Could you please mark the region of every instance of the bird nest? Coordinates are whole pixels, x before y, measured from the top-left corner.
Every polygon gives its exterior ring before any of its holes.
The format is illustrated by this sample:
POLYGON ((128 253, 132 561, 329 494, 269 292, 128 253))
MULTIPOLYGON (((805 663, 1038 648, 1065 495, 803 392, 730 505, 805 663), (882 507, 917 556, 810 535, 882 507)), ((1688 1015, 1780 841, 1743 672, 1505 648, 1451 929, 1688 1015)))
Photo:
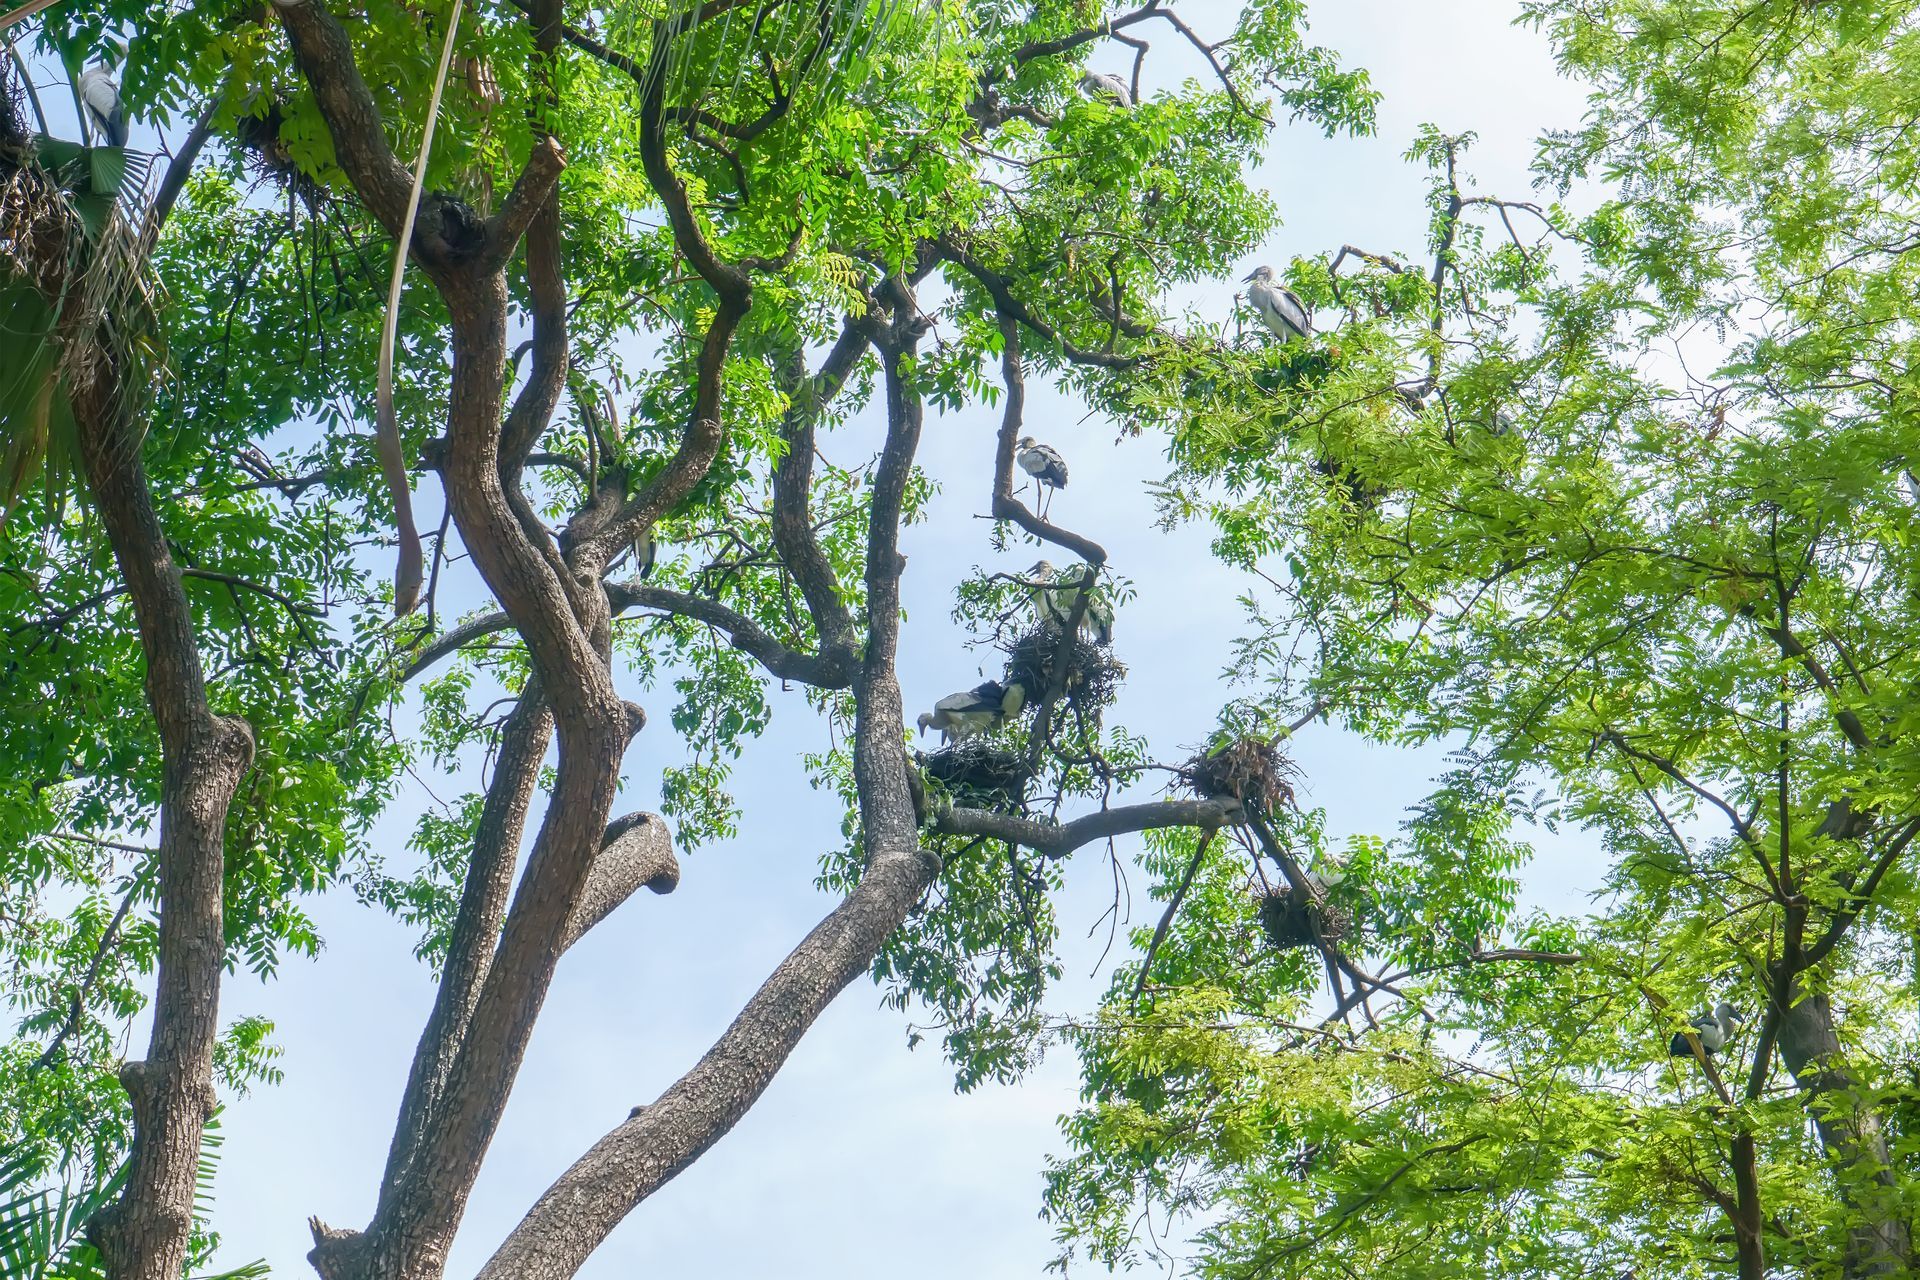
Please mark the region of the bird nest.
POLYGON ((1271 813, 1294 803, 1294 790, 1287 778, 1295 772, 1292 762, 1277 745, 1263 739, 1250 737, 1236 740, 1225 747, 1191 757, 1179 773, 1183 782, 1202 797, 1233 799, 1271 813))
POLYGON ((958 804, 1015 811, 1023 807, 1030 774, 1025 757, 1020 753, 993 747, 983 742, 967 741, 922 757, 922 769, 925 776, 939 784, 958 804))
POLYGON ((285 117, 282 103, 276 99, 268 101, 258 114, 243 115, 235 123, 236 141, 262 175, 286 190, 291 190, 310 200, 320 195, 319 185, 301 169, 281 135, 285 117))
MULTIPOLYGON (((1105 706, 1113 701, 1128 671, 1123 663, 1083 634, 1076 634, 1068 648, 1061 688, 1066 698, 1078 707, 1089 708, 1105 706)), ((1053 682, 1062 644, 1061 632, 1043 624, 1016 639, 1008 648, 1008 663, 1004 684, 1019 683, 1027 693, 1027 705, 1037 705, 1053 682)))
POLYGON ((16 77, 12 66, 0 66, 0 149, 16 150, 25 147, 31 135, 27 125, 26 102, 23 86, 16 77))
POLYGON ((1284 950, 1316 945, 1318 941, 1339 942, 1352 932, 1353 920, 1350 912, 1315 899, 1309 894, 1298 894, 1290 887, 1281 887, 1258 896, 1258 918, 1261 929, 1271 946, 1284 950))

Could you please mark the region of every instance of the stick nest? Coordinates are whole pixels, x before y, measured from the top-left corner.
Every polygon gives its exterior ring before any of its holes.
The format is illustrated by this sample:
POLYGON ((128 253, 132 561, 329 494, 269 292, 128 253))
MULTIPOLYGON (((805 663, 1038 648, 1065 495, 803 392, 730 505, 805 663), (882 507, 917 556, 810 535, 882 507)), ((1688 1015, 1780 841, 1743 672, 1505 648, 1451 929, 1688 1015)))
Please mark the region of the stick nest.
POLYGON ((1319 937, 1329 942, 1340 942, 1352 932, 1353 922, 1350 912, 1315 899, 1310 895, 1298 895, 1289 887, 1282 887, 1258 896, 1258 917, 1261 930, 1272 947, 1284 950, 1316 945, 1316 923, 1319 937))
POLYGON ((956 803, 968 807, 995 809, 1006 812, 1020 812, 1024 806, 1030 774, 1024 754, 994 747, 986 743, 970 740, 924 756, 921 762, 924 775, 939 784, 956 803))
MULTIPOLYGON (((1128 669, 1107 650, 1080 633, 1075 635, 1068 650, 1062 687, 1064 699, 1085 712, 1103 707, 1114 701, 1128 669)), ((1028 706, 1037 705, 1051 686, 1062 640, 1060 631, 1042 624, 1018 638, 1009 646, 1005 684, 1019 683, 1026 690, 1028 706)))
POLYGON ((1180 779, 1197 794, 1206 798, 1231 799, 1258 807, 1261 812, 1270 814, 1294 803, 1295 792, 1288 778, 1296 772, 1294 765, 1278 746, 1261 738, 1242 738, 1214 751, 1193 756, 1181 769, 1180 779))
POLYGON ((319 185, 301 169, 281 135, 284 118, 283 103, 275 99, 268 101, 258 114, 242 115, 235 123, 236 142, 248 156, 254 168, 264 177, 284 189, 293 191, 310 201, 322 194, 319 185))

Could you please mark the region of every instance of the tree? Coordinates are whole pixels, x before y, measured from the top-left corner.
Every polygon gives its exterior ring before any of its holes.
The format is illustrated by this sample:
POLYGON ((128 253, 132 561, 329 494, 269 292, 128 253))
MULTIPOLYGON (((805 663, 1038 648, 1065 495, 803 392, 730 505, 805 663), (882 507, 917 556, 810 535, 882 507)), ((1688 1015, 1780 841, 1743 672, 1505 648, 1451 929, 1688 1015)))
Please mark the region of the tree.
MULTIPOLYGON (((1621 193, 1584 216, 1477 195, 1465 175, 1464 141, 1431 134, 1414 151, 1435 170, 1427 263, 1346 247, 1296 272, 1298 289, 1343 312, 1341 366, 1289 384, 1281 403, 1256 378, 1166 389, 1163 407, 1185 414, 1181 513, 1215 521, 1227 555, 1286 565, 1243 670, 1271 698, 1300 697, 1296 651, 1320 663, 1304 694, 1385 742, 1453 742, 1457 766, 1392 846, 1361 841, 1326 906, 1354 916, 1372 973, 1329 969, 1335 1004, 1315 1003, 1316 968, 1295 959, 1246 971, 1250 907, 1222 853, 1170 836, 1159 855, 1165 894, 1190 883, 1181 918, 1155 951, 1143 930, 1144 1003, 1123 979, 1102 1021, 1078 1030, 1090 1093, 1049 1200, 1069 1245, 1113 1261, 1153 1247, 1136 1229, 1141 1210, 1186 1219, 1201 1239, 1200 1272, 1220 1275, 1647 1274, 1907 1275, 1916 1209, 1913 878, 1912 587, 1910 169, 1902 142, 1911 14, 1864 6, 1670 4, 1529 6, 1573 69, 1596 85, 1588 127, 1543 149, 1547 180, 1620 182, 1621 193), (1597 914, 1583 921, 1517 912, 1518 824, 1590 827, 1610 858, 1597 914), (1722 997, 1745 1009, 1749 1025, 1714 1055, 1686 1022, 1722 997)), ((1310 813, 1263 852, 1298 856, 1320 838, 1310 813)))
MULTIPOLYGON (((582 1156, 508 1238, 483 1276, 570 1276, 617 1221, 737 1123, 829 1000, 875 966, 949 1015, 950 1045, 970 1076, 1015 1070, 1050 963, 1046 891, 1075 847, 1145 828, 1213 831, 1242 817, 1236 797, 1110 804, 1151 766, 1143 747, 1099 715, 1119 671, 1077 625, 1113 588, 1095 538, 1043 521, 1014 494, 1013 458, 1028 375, 1053 376, 1117 404, 1141 371, 1228 357, 1220 333, 1172 327, 1157 306, 1170 285, 1217 276, 1272 223, 1273 209, 1242 177, 1279 107, 1326 131, 1367 127, 1366 80, 1305 43, 1297 5, 1255 4, 1211 44, 1173 8, 741 4, 569 13, 556 3, 333 12, 320 0, 279 6, 70 5, 42 18, 41 46, 70 65, 125 40, 125 89, 137 116, 195 120, 149 208, 130 198, 104 223, 129 246, 114 281, 159 281, 166 299, 128 333, 95 331, 120 313, 57 274, 103 254, 41 145, 11 132, 5 160, 20 210, 58 251, 35 259, 11 238, 8 288, 55 313, 37 350, 106 352, 62 369, 88 503, 23 505, 5 530, 19 628, 8 632, 10 916, 27 1033, 9 1051, 10 1134, 52 1164, 77 1155, 102 1176, 126 1155, 121 1196, 92 1226, 112 1277, 178 1276, 190 1244, 193 1173, 215 1088, 272 1072, 260 1026, 217 1030, 219 972, 314 944, 293 896, 348 884, 420 920, 441 984, 412 1068, 374 1220, 357 1232, 314 1224, 313 1265, 325 1277, 438 1277, 561 954, 640 887, 672 888, 680 848, 740 823, 722 788, 764 719, 767 679, 805 684, 837 744, 820 761, 847 798, 849 845, 824 859, 844 899, 771 975, 706 1057, 582 1156), (999 398, 1003 416, 983 486, 1004 538, 1033 538, 1081 560, 1065 626, 1032 626, 1026 581, 983 575, 960 598, 984 629, 1003 623, 1030 706, 1005 713, 985 789, 964 756, 910 760, 898 682, 899 532, 925 490, 913 461, 926 409, 999 398), (340 546, 340 530, 386 526, 393 508, 364 435, 384 245, 403 234, 415 185, 398 152, 439 98, 441 41, 463 69, 446 94, 409 253, 418 282, 401 312, 405 454, 446 496, 422 616, 382 618, 383 592, 340 546), (424 748, 448 759, 482 745, 492 761, 484 789, 420 825, 421 874, 394 877, 364 839, 409 751, 378 724, 411 681, 458 652, 464 665, 424 686, 424 748), (663 780, 664 815, 613 813, 625 747, 647 716, 615 693, 615 662, 684 674, 674 721, 696 761, 663 780), (886 439, 871 463, 846 471, 820 461, 815 438, 869 394, 885 406, 886 439), (156 982, 147 1058, 120 1071, 132 1107, 103 1082, 146 971, 156 982), (434 592, 458 545, 497 606, 443 627, 434 592), (1133 106, 1077 89, 1084 57, 1118 44, 1134 54, 1133 106), (1169 40, 1200 55, 1211 78, 1143 99, 1139 70, 1169 40), (632 548, 655 537, 681 550, 656 581, 614 577, 632 548), (66 917, 40 896, 50 887, 86 900, 66 917), (940 893, 912 932, 899 927, 937 884, 940 893), (545 801, 517 882, 522 836, 545 801), (165 345, 173 371, 136 361, 165 345)), ((28 438, 11 456, 62 456, 28 438)))

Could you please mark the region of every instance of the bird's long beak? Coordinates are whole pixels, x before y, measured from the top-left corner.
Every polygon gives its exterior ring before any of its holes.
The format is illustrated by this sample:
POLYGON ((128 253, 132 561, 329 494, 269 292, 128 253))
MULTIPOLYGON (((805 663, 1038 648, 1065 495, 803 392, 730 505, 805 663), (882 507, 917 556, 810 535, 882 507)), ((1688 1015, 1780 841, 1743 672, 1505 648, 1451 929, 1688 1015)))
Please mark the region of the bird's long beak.
POLYGON ((1255 278, 1257 274, 1257 270, 1256 272, 1251 272, 1247 275, 1243 277, 1243 283, 1252 282, 1255 278))

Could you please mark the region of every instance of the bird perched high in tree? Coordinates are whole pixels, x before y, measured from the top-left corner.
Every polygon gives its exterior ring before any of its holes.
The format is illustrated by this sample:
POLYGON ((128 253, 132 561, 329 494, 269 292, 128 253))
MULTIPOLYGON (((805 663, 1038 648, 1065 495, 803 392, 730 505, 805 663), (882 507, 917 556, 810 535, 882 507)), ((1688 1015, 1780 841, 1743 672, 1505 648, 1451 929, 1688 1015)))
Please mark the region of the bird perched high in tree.
POLYGON ((1081 81, 1082 91, 1090 98, 1105 96, 1117 103, 1121 108, 1130 110, 1134 104, 1132 96, 1126 85, 1119 78, 1109 74, 1089 70, 1084 72, 1081 81))
POLYGON ((992 729, 1009 717, 1017 715, 1025 703, 1025 688, 1017 682, 1005 685, 995 680, 987 680, 969 691, 949 695, 937 701, 932 712, 920 714, 916 723, 922 734, 930 729, 940 731, 943 744, 957 743, 992 729))
POLYGON ((1042 517, 1050 506, 1051 491, 1067 487, 1068 471, 1062 455, 1050 446, 1038 443, 1033 437, 1023 435, 1018 442, 1016 461, 1021 470, 1033 478, 1042 489, 1042 517))
POLYGON ((102 64, 94 63, 81 73, 75 86, 88 122, 106 146, 124 147, 128 140, 128 121, 116 81, 102 64))
POLYGON ((635 542, 633 548, 633 559, 637 577, 643 581, 649 579, 655 568, 659 550, 658 540, 649 532, 645 537, 635 542))
POLYGON ((1244 279, 1250 285, 1247 294, 1249 304, 1263 324, 1285 343, 1309 337, 1313 332, 1311 312, 1300 298, 1285 286, 1275 283, 1273 267, 1261 265, 1244 279))
MULTIPOLYGON (((1722 1049, 1731 1040, 1737 1024, 1743 1021, 1742 1015, 1726 1001, 1720 1001, 1711 1015, 1704 1013, 1694 1019, 1691 1024, 1705 1053, 1710 1055, 1722 1049)), ((1670 1045, 1670 1057, 1691 1057, 1693 1052, 1685 1032, 1674 1033, 1670 1045)))
MULTIPOLYGON (((1093 572, 1090 566, 1078 565, 1057 572, 1048 560, 1040 560, 1026 572, 1032 590, 1036 612, 1044 625, 1055 631, 1063 630, 1071 619, 1081 585, 1093 581, 1087 576, 1093 572)), ((1081 615, 1079 629, 1100 645, 1109 645, 1112 641, 1114 618, 1112 603, 1096 586, 1089 586, 1086 605, 1081 615)))

